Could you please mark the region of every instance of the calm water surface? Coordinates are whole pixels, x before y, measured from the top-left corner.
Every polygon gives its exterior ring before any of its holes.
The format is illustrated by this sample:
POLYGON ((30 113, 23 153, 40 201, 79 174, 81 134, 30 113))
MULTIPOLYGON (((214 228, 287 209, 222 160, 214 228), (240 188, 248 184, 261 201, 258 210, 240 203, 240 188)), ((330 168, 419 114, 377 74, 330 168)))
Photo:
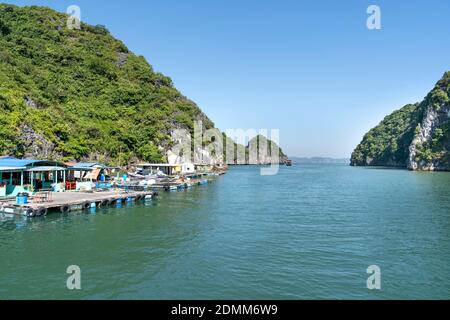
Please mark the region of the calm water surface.
POLYGON ((20 218, 10 219, 0 218, 0 298, 19 299, 237 299, 391 299, 450 298, 450 173, 416 173, 400 170, 353 168, 343 165, 305 165, 281 168, 277 176, 260 176, 258 167, 236 167, 209 185, 184 192, 161 194, 160 199, 151 204, 119 209, 114 208, 98 210, 95 214, 52 214, 45 218, 30 220, 20 218), (366 287, 366 268, 371 265, 381 266, 382 291, 369 291, 366 287), (66 268, 70 265, 81 266, 82 291, 66 290, 66 268))

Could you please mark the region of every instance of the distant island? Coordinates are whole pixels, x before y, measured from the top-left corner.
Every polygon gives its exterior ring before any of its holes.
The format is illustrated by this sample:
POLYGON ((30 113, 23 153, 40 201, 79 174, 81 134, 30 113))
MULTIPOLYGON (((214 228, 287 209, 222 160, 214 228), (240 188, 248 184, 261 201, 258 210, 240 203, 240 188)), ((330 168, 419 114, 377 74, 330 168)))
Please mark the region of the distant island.
POLYGON ((407 168, 411 170, 432 171, 450 171, 450 72, 447 72, 422 102, 407 105, 388 116, 376 127, 368 132, 352 154, 351 161, 351 166, 385 166, 407 168))

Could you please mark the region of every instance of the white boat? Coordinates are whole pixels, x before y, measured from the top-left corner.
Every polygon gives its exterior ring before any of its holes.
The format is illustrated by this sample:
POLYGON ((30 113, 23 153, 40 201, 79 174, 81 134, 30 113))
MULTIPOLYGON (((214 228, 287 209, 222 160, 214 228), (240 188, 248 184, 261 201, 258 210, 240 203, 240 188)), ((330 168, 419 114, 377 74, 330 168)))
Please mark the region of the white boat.
POLYGON ((143 180, 139 182, 139 186, 150 186, 156 184, 156 179, 145 179, 147 180, 143 180))

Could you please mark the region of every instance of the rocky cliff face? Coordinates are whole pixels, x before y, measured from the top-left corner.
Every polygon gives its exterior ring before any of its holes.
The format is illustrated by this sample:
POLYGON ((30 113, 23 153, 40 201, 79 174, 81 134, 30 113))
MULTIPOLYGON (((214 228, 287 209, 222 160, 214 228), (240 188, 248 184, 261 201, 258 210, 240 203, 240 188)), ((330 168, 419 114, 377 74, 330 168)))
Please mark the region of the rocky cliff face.
POLYGON ((274 142, 268 139, 262 135, 258 135, 249 141, 247 148, 247 164, 254 165, 261 165, 278 164, 276 163, 284 164, 288 159, 279 146, 274 142))
POLYGON ((431 171, 450 171, 450 168, 448 158, 448 150, 443 150, 434 156, 430 154, 431 158, 424 155, 424 149, 433 149, 433 140, 436 133, 436 130, 446 125, 450 120, 450 107, 444 105, 437 108, 433 105, 427 107, 423 121, 419 126, 416 134, 409 148, 408 168, 412 170, 431 171))
POLYGON ((255 165, 284 164, 288 159, 279 146, 274 142, 261 135, 259 135, 250 140, 246 147, 235 143, 216 129, 215 136, 219 139, 223 139, 218 145, 213 142, 205 144, 203 140, 197 143, 191 149, 191 141, 192 137, 188 134, 177 131, 172 132, 172 140, 174 144, 181 147, 176 147, 166 150, 160 146, 161 150, 166 153, 169 164, 180 164, 190 162, 197 164, 210 164, 214 165, 221 164, 255 165), (227 150, 227 144, 231 144, 231 150, 227 150))
POLYGON ((450 73, 448 71, 421 103, 406 106, 388 116, 376 127, 368 132, 352 154, 351 165, 356 166, 392 166, 409 168, 411 170, 442 171, 450 171, 450 73))

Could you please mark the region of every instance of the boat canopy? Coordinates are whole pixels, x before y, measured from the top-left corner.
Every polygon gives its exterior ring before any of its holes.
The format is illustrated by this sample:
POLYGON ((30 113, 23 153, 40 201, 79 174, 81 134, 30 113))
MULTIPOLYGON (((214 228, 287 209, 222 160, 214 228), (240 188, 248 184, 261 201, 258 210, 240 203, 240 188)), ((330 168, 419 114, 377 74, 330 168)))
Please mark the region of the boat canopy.
POLYGON ((107 168, 104 164, 100 163, 76 163, 71 166, 70 165, 70 169, 74 169, 79 170, 87 169, 91 170, 96 169, 105 169, 107 168))

